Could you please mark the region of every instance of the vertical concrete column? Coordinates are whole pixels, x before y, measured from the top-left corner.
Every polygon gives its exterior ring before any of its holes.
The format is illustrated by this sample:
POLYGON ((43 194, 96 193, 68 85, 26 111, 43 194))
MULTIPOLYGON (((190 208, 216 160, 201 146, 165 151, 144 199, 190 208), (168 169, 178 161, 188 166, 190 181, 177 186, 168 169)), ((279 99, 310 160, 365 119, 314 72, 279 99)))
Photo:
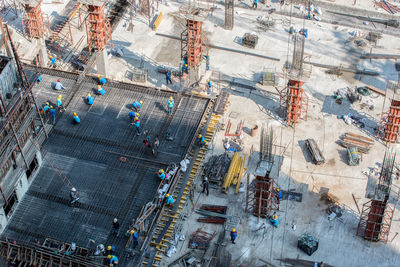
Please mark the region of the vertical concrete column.
POLYGON ((107 51, 108 50, 104 49, 99 53, 99 55, 96 60, 97 60, 97 69, 99 74, 106 76, 108 76, 109 72, 109 65, 107 51))
POLYGON ((48 56, 47 49, 46 47, 44 38, 40 38, 38 43, 39 55, 39 63, 40 67, 46 67, 48 64, 49 59, 48 56))

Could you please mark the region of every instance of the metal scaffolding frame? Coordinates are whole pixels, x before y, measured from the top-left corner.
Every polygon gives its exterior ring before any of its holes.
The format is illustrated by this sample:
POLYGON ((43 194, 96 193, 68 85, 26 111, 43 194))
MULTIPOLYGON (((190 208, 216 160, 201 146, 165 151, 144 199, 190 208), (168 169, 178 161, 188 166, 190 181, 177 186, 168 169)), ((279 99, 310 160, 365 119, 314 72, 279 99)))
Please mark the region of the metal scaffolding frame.
POLYGON ((400 126, 400 100, 398 100, 392 99, 389 111, 383 113, 380 120, 377 137, 381 138, 381 139, 387 143, 396 143, 398 139, 400 126))

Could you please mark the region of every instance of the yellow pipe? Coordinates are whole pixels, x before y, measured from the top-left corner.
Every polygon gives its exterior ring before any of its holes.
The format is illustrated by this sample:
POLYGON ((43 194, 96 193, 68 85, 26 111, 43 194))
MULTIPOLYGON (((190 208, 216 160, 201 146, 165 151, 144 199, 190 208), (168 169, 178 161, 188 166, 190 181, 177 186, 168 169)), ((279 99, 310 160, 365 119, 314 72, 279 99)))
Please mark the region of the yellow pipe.
POLYGON ((226 192, 228 187, 231 185, 235 171, 237 163, 239 156, 238 152, 235 152, 230 164, 228 171, 225 177, 224 182, 222 186, 223 191, 226 192))
POLYGON ((236 189, 235 193, 238 194, 241 182, 243 175, 244 167, 246 159, 246 158, 245 154, 242 159, 241 165, 240 166, 240 170, 238 176, 238 180, 236 185, 236 189))

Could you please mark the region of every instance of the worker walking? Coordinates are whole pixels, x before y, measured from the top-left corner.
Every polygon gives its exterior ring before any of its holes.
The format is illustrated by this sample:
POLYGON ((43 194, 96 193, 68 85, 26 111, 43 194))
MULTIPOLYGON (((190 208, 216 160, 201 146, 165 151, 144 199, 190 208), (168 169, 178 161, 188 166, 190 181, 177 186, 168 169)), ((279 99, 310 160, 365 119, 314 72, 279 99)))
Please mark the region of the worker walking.
POLYGON ((281 193, 279 186, 276 190, 275 194, 278 206, 280 204, 280 200, 282 197, 282 191, 281 193))
POLYGON ((206 70, 210 70, 210 57, 207 53, 207 55, 204 55, 204 58, 206 62, 206 70))
POLYGON ((253 3, 252 8, 257 9, 258 0, 254 0, 253 3))
POLYGON ((52 107, 54 106, 50 106, 50 110, 49 113, 51 117, 53 125, 55 125, 56 121, 56 110, 52 107))
POLYGON ((78 114, 74 112, 73 115, 73 123, 75 124, 79 124, 80 123, 80 119, 78 115, 76 115, 78 114))
POLYGON ((131 237, 132 235, 132 239, 133 245, 132 243, 132 248, 135 249, 138 244, 138 235, 137 231, 135 231, 134 229, 130 231, 131 237))
POLYGON ((168 206, 173 206, 173 205, 175 201, 171 195, 170 194, 166 194, 165 197, 165 204, 168 206))
POLYGON ((55 82, 54 89, 56 90, 60 90, 65 89, 65 88, 61 82, 61 79, 57 79, 56 84, 55 82))
POLYGON ((274 213, 270 218, 270 222, 273 226, 277 228, 279 224, 279 222, 277 214, 274 212, 274 213))
POLYGON ((73 206, 79 199, 76 188, 73 187, 70 192, 70 206, 73 206))
POLYGON ((114 218, 112 225, 112 229, 113 233, 117 235, 117 237, 119 236, 120 232, 120 223, 119 223, 117 218, 114 218))
POLYGON ((207 79, 207 86, 208 94, 212 94, 211 93, 212 84, 210 79, 207 79))
POLYGON ((202 184, 203 189, 202 192, 203 193, 207 192, 206 193, 207 197, 209 194, 209 182, 207 177, 204 177, 202 184))
POLYGON ((156 173, 159 179, 160 178, 162 180, 163 180, 167 177, 166 176, 163 169, 161 169, 157 172, 156 173))
POLYGON ((56 59, 52 56, 51 55, 49 56, 50 62, 50 67, 55 68, 56 66, 56 59))
POLYGON ((58 111, 61 112, 64 110, 62 102, 62 95, 59 95, 56 102, 57 104, 58 111))
POLYGON ((104 95, 106 92, 103 87, 100 86, 102 85, 98 85, 96 93, 99 95, 104 95))
POLYGON ((100 85, 105 85, 107 82, 107 80, 101 75, 97 75, 98 81, 100 85))
POLYGON ((135 111, 138 112, 141 110, 143 102, 141 99, 140 101, 136 101, 132 103, 132 106, 135 111))
POLYGON ((170 71, 166 71, 165 73, 166 77, 166 82, 167 86, 169 82, 170 83, 172 84, 171 74, 170 71))
POLYGON ((182 75, 183 77, 184 73, 188 73, 188 64, 184 64, 182 67, 182 75))
POLYGON ((207 141, 205 137, 203 136, 201 135, 203 134, 199 134, 198 139, 198 145, 201 146, 206 146, 208 142, 207 141))
POLYGON ((174 101, 172 95, 167 102, 168 112, 168 114, 172 114, 172 112, 174 105, 174 101))
POLYGON ((235 244, 235 240, 237 237, 237 233, 235 228, 233 228, 230 234, 232 244, 235 244))
POLYGON ((90 106, 91 105, 94 103, 94 99, 91 95, 90 92, 87 97, 87 102, 90 106))

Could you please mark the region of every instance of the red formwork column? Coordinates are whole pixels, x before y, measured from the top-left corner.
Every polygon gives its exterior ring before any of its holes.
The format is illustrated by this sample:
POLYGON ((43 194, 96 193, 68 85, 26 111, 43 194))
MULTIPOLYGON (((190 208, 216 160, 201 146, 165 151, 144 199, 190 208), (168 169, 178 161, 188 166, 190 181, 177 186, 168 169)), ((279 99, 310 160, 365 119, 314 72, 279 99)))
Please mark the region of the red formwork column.
POLYGON ((94 49, 99 51, 103 50, 106 46, 108 41, 110 41, 110 30, 108 21, 105 16, 104 11, 104 5, 102 6, 88 5, 88 9, 89 15, 87 22, 87 36, 89 49, 91 52, 93 48, 94 49))
POLYGON ((384 133, 384 139, 386 142, 395 143, 397 140, 399 132, 400 118, 400 101, 396 100, 392 100, 390 108, 387 117, 386 125, 384 133))
POLYGON ((203 46, 202 23, 201 21, 191 20, 187 20, 187 28, 188 36, 187 51, 188 67, 191 68, 197 68, 201 62, 203 54, 203 46))
POLYGON ((302 88, 303 82, 294 80, 289 80, 288 85, 288 92, 287 115, 287 122, 290 123, 295 123, 300 119, 302 111, 303 95, 303 90, 302 88))
POLYGON ((27 34, 30 39, 37 38, 41 38, 43 37, 45 28, 43 16, 41 9, 41 1, 38 3, 33 3, 36 5, 30 4, 23 4, 24 10, 25 10, 23 15, 22 13, 22 22, 25 34, 27 34))

